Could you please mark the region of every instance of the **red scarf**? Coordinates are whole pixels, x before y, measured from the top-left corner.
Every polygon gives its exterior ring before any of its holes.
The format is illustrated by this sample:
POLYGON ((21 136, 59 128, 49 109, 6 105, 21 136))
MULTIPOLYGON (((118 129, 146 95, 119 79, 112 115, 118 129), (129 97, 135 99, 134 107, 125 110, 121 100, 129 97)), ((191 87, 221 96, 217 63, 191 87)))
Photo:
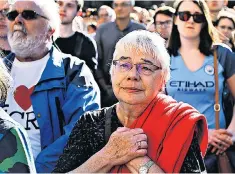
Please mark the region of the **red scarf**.
MULTIPOLYGON (((170 97, 162 94, 159 94, 150 104, 146 109, 142 115, 129 127, 132 128, 142 128, 147 136, 148 138, 148 155, 164 172, 171 173, 179 173, 192 141, 195 130, 199 138, 199 143, 202 154, 204 156, 206 152, 208 141, 208 132, 206 118, 191 106, 187 104, 181 102, 177 102, 170 97)), ((125 165, 116 166, 111 169, 111 172, 118 173, 116 172, 127 173, 131 173, 125 165)))

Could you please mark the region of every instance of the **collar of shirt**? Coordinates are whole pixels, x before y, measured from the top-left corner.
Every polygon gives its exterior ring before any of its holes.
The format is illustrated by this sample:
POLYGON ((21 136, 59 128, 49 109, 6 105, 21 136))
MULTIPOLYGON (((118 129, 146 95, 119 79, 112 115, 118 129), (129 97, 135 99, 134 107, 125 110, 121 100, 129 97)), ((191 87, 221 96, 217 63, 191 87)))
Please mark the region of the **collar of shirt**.
POLYGON ((128 24, 126 28, 122 30, 120 30, 116 22, 115 21, 115 25, 117 29, 118 30, 123 32, 127 30, 131 27, 132 22, 131 19, 130 19, 128 24))

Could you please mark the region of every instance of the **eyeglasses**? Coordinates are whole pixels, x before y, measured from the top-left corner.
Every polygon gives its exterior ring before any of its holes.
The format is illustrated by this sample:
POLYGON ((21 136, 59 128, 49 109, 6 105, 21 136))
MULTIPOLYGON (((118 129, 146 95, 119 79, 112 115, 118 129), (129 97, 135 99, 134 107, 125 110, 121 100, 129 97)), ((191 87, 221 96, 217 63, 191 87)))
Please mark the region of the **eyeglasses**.
POLYGON ((218 26, 222 29, 226 29, 230 31, 233 31, 235 29, 233 27, 227 26, 221 25, 223 26, 218 26))
POLYGON ((166 20, 168 21, 160 22, 156 21, 156 27, 160 28, 161 27, 167 28, 168 27, 171 25, 172 25, 172 20, 166 20))
POLYGON ((143 74, 144 75, 150 75, 154 72, 158 70, 162 69, 162 68, 152 64, 143 63, 133 64, 131 62, 127 62, 122 60, 113 60, 113 65, 115 65, 116 69, 121 72, 126 72, 130 71, 133 67, 135 64, 138 73, 139 75, 143 74))
POLYGON ((32 10, 25 10, 20 13, 19 12, 15 10, 16 11, 12 11, 6 14, 6 15, 8 19, 8 20, 13 21, 14 21, 16 17, 20 14, 21 14, 24 19, 27 20, 34 20, 38 18, 38 16, 43 18, 46 19, 48 19, 44 16, 43 16, 32 10))
POLYGON ((206 19, 204 15, 204 14, 197 13, 193 14, 192 14, 188 11, 184 11, 180 12, 177 12, 177 16, 178 15, 180 20, 184 21, 188 21, 192 15, 194 22, 198 23, 202 23, 206 21, 206 19))
POLYGON ((112 4, 113 8, 122 7, 122 8, 125 7, 131 6, 131 4, 127 2, 124 2, 119 4, 115 3, 112 4))

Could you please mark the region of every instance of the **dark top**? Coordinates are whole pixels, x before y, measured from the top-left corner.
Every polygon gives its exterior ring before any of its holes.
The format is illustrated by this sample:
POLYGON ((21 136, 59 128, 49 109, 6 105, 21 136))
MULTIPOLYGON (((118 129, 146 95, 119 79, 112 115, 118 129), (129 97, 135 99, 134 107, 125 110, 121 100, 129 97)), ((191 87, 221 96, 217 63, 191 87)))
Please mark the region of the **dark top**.
MULTIPOLYGON (((105 138, 105 115, 107 108, 96 111, 85 113, 81 118, 76 124, 70 136, 67 144, 65 148, 62 157, 61 155, 54 171, 52 171, 56 173, 61 172, 63 173, 71 171, 77 168, 87 160, 94 154, 100 150, 104 147, 106 143, 105 138)), ((192 173, 205 171, 204 162, 201 155, 200 148, 198 143, 198 139, 195 133, 189 150, 182 166, 181 172, 192 173)), ((113 132, 119 127, 123 127, 118 118, 116 112, 116 106, 112 106, 111 132, 113 132)))
POLYGON ((88 66, 92 71, 93 72, 97 69, 98 61, 97 62, 98 56, 97 46, 95 40, 84 34, 80 32, 75 32, 75 34, 70 37, 66 38, 58 38, 55 42, 58 47, 63 53, 70 54, 73 56, 75 56, 85 61, 88 66))

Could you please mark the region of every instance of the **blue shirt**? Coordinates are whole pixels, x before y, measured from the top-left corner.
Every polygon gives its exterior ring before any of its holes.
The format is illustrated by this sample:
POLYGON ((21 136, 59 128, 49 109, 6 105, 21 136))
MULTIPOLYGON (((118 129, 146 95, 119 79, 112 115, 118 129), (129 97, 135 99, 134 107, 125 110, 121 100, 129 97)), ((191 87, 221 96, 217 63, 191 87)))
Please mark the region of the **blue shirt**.
MULTIPOLYGON (((213 55, 207 56, 205 57, 203 65, 198 70, 194 71, 190 71, 185 64, 180 54, 177 56, 171 56, 171 78, 166 86, 167 93, 175 99, 189 104, 196 108, 200 112, 206 116, 208 124, 209 129, 215 129, 215 113, 214 108, 215 100, 214 98, 215 94, 214 71, 214 64, 213 55)), ((218 66, 219 88, 219 102, 222 107, 222 95, 224 87, 224 81, 226 80, 234 74, 235 74, 235 55, 227 49, 220 46, 218 49, 218 66)), ((221 106, 220 115, 220 128, 225 128, 226 126, 225 118, 223 110, 221 106)))

